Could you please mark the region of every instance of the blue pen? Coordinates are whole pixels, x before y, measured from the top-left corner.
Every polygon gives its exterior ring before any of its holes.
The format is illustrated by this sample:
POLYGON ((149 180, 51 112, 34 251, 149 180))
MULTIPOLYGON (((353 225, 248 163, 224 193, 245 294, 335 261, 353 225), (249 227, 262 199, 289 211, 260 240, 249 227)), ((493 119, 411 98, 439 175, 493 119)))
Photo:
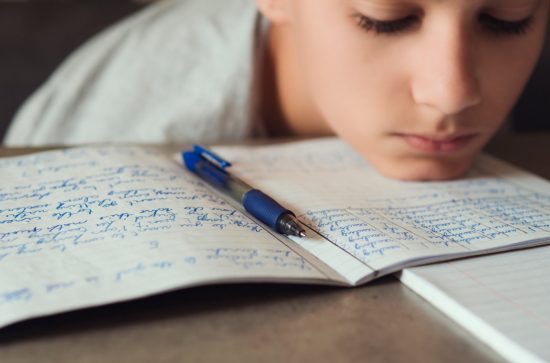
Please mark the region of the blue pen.
POLYGON ((227 169, 231 164, 212 152, 198 145, 194 145, 193 150, 183 152, 182 156, 185 164, 188 169, 213 186, 227 193, 238 202, 242 204, 246 211, 265 224, 277 232, 283 234, 301 237, 305 237, 306 233, 293 212, 283 207, 273 199, 259 190, 252 187, 243 181, 230 174, 227 169))

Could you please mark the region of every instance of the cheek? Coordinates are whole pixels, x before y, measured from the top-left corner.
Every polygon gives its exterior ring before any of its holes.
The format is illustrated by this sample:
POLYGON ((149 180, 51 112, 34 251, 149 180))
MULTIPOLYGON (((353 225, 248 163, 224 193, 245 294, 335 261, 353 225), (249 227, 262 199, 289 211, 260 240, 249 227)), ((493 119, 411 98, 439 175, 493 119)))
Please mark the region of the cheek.
MULTIPOLYGON (((330 30, 319 24, 311 23, 305 25, 301 30, 298 47, 306 84, 314 105, 324 120, 336 133, 345 138, 353 144, 353 139, 360 139, 366 141, 392 127, 392 114, 399 109, 405 109, 406 91, 406 76, 402 73, 401 55, 395 53, 395 47, 385 47, 383 43, 359 29, 352 19, 345 21, 332 19, 330 30)), ((330 15, 323 14, 325 20, 330 15)))
POLYGON ((489 120, 499 116, 504 119, 512 108, 523 90, 537 62, 542 48, 546 26, 544 22, 527 34, 518 38, 507 41, 497 41, 485 44, 478 62, 481 66, 478 70, 479 76, 482 80, 482 86, 485 118, 489 120))
POLYGON ((532 49, 525 49, 525 52, 517 50, 509 51, 498 51, 488 52, 484 61, 485 66, 482 71, 483 77, 483 99, 487 102, 487 107, 497 113, 508 113, 521 93, 533 69, 538 53, 532 49), (522 57, 518 57, 521 53, 522 57))

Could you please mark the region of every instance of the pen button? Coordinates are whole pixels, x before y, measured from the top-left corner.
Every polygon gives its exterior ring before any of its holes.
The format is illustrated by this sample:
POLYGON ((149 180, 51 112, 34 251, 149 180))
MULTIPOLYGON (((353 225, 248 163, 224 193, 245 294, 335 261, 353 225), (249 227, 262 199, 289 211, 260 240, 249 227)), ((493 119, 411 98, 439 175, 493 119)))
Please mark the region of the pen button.
POLYGON ((213 163, 222 169, 224 169, 231 166, 231 163, 222 158, 218 155, 207 149, 199 145, 194 145, 193 147, 193 151, 198 154, 202 157, 213 163))

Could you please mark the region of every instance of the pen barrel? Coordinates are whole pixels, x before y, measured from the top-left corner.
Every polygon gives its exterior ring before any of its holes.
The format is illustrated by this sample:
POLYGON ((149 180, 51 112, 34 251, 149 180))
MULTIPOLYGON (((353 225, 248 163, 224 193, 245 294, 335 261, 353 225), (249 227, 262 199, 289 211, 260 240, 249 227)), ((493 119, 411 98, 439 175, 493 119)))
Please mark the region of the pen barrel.
POLYGON ((272 229, 281 233, 279 226, 279 220, 283 215, 288 214, 294 216, 292 212, 282 206, 270 197, 259 190, 253 189, 245 193, 242 200, 242 204, 247 211, 272 229))
POLYGON ((242 204, 246 211, 275 231, 283 234, 301 237, 305 237, 306 233, 294 213, 282 206, 273 199, 259 190, 253 188, 245 182, 231 175, 224 169, 206 160, 195 152, 184 152, 183 157, 185 164, 189 170, 195 173, 208 183, 222 191, 233 199, 242 204))
POLYGON ((244 182, 231 176, 230 174, 204 161, 194 163, 192 171, 194 172, 211 185, 228 194, 234 199, 239 202, 241 202, 247 192, 253 188, 244 182))

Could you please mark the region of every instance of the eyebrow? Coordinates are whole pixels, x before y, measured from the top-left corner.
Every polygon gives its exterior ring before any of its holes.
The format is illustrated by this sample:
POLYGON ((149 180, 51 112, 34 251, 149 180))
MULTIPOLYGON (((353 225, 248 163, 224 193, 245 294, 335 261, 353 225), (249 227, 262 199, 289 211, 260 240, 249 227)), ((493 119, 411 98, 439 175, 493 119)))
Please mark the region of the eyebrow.
MULTIPOLYGON (((389 8, 400 6, 418 7, 424 4, 435 4, 448 3, 451 1, 445 0, 351 0, 349 1, 358 5, 356 6, 364 6, 369 4, 382 6, 386 6, 389 8)), ((545 0, 487 0, 479 2, 482 8, 497 8, 501 6, 505 8, 509 8, 521 9, 530 8, 531 11, 535 11, 540 8, 545 0)))
MULTIPOLYGON (((365 3, 371 2, 386 3, 395 3, 412 4, 420 2, 424 3, 427 2, 436 3, 440 3, 449 2, 449 0, 352 0, 365 3)), ((522 5, 532 4, 538 7, 543 0, 496 0, 495 3, 503 3, 517 4, 518 2, 522 5)))

